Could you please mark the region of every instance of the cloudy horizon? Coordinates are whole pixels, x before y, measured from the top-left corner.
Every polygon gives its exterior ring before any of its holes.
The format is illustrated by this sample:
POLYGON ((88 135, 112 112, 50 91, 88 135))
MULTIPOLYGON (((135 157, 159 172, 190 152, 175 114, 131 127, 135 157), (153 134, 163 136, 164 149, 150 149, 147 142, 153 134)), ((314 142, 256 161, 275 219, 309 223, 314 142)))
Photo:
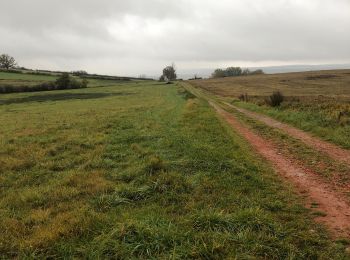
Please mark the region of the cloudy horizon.
POLYGON ((7 1, 2 0, 0 12, 0 52, 9 54, 15 57, 19 65, 35 69, 70 70, 86 70, 93 73, 133 76, 144 74, 151 76, 157 75, 165 65, 175 62, 178 69, 191 72, 202 69, 231 66, 256 67, 299 64, 341 64, 350 63, 350 14, 350 1, 344 0, 329 1, 325 0, 312 0, 308 1, 294 0, 248 0, 244 1, 224 0, 219 1, 205 0, 177 0, 163 1, 159 0, 99 1, 87 0, 59 1, 55 0, 49 1, 41 0, 21 1, 17 0, 7 1))

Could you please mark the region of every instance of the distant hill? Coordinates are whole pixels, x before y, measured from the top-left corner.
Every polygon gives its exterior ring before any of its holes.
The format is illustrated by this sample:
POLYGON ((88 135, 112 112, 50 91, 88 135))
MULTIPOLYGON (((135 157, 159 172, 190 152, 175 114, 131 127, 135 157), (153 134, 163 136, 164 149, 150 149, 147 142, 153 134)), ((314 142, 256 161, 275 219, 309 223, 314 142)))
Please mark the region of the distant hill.
MULTIPOLYGON (((249 67, 249 69, 254 70, 259 69, 263 69, 265 73, 270 74, 280 73, 293 72, 314 71, 323 70, 346 69, 350 69, 350 64, 326 64, 322 65, 288 65, 278 66, 256 67, 249 67)), ((178 74, 180 78, 188 79, 193 77, 195 74, 199 77, 210 77, 215 68, 210 68, 206 69, 202 69, 194 70, 196 69, 180 70, 179 69, 178 74)))
POLYGON ((250 68, 253 69, 263 69, 266 73, 270 74, 279 73, 293 72, 314 71, 325 70, 346 69, 350 69, 350 64, 327 64, 323 65, 292 65, 278 66, 262 67, 250 68))

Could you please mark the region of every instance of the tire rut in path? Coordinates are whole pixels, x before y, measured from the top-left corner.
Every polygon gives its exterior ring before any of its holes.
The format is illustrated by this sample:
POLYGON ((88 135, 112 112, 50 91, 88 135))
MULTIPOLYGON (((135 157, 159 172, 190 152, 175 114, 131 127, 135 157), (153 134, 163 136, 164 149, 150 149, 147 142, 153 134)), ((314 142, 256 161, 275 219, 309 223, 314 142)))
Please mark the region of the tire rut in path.
POLYGON ((225 102, 224 104, 230 107, 251 118, 264 123, 269 126, 275 128, 282 130, 287 133, 291 136, 303 142, 310 147, 318 151, 326 154, 330 157, 338 161, 345 163, 350 166, 350 151, 339 147, 335 145, 319 139, 301 130, 291 126, 287 124, 282 123, 267 116, 261 115, 246 109, 240 108, 225 102))
POLYGON ((346 201, 342 195, 333 190, 315 174, 310 171, 305 171, 294 163, 291 159, 285 157, 279 153, 276 147, 272 144, 253 132, 248 128, 242 124, 230 113, 224 110, 212 102, 209 102, 212 107, 241 135, 251 144, 253 148, 273 165, 278 173, 284 177, 294 185, 301 194, 307 194, 308 203, 318 203, 318 210, 326 214, 325 216, 317 217, 316 220, 326 225, 335 237, 345 237, 350 238, 350 206, 346 201))

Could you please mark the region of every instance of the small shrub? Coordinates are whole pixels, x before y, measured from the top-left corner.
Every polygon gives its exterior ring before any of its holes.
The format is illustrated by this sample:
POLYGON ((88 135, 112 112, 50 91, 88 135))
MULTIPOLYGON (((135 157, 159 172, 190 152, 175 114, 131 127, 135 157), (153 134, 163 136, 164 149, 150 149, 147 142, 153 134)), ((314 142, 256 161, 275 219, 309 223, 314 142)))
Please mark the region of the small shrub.
POLYGON ((342 126, 344 126, 350 124, 350 112, 346 111, 340 111, 338 114, 338 123, 342 126))
POLYGON ((248 94, 246 93, 244 94, 242 94, 238 97, 240 101, 248 102, 249 100, 248 94))
POLYGON ((68 73, 63 73, 56 81, 57 90, 58 89, 67 89, 69 86, 71 81, 70 77, 68 73))
POLYGON ((283 101, 284 101, 284 97, 282 93, 279 91, 275 91, 277 92, 273 92, 273 93, 269 98, 267 101, 267 102, 270 106, 275 107, 280 106, 283 101))
POLYGON ((83 88, 87 88, 88 84, 88 80, 87 79, 83 79, 81 83, 81 87, 83 88))

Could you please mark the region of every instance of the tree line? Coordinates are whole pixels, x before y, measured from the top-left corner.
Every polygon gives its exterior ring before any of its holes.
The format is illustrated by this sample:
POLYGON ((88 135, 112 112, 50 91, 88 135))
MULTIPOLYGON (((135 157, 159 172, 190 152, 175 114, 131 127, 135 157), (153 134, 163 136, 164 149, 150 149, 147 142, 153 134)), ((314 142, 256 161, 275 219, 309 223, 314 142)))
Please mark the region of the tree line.
POLYGON ((225 69, 219 69, 221 68, 216 69, 212 74, 212 78, 216 78, 231 77, 240 76, 259 75, 264 74, 263 70, 260 69, 251 71, 252 70, 247 69, 243 69, 240 67, 229 67, 225 69))

